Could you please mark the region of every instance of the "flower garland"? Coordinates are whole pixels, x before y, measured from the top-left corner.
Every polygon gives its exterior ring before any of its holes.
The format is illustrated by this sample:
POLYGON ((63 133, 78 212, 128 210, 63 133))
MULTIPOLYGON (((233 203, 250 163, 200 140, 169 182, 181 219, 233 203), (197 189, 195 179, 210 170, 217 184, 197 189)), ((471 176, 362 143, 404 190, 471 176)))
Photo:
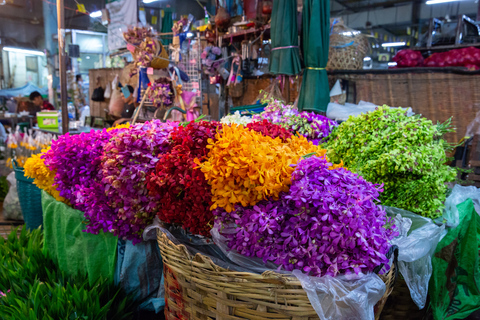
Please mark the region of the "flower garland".
POLYGON ((383 263, 387 265, 388 261, 385 255, 389 249, 388 241, 398 234, 381 207, 376 204, 382 187, 371 183, 343 168, 335 168, 323 157, 314 156, 303 160, 298 163, 292 176, 292 185, 289 191, 281 194, 277 201, 262 201, 251 207, 237 207, 232 214, 218 208, 214 213, 229 247, 246 256, 263 258, 264 262, 271 261, 289 271, 299 269, 316 276, 371 272, 376 267, 383 263))
POLYGON ((147 180, 147 186, 152 196, 162 196, 162 201, 157 215, 163 222, 179 224, 192 233, 208 236, 213 223, 213 215, 210 209, 212 204, 210 188, 202 172, 197 167, 195 159, 203 160, 208 152, 207 145, 209 140, 213 139, 220 125, 218 122, 190 122, 186 127, 180 126, 174 129, 171 134, 172 150, 160 156, 154 172, 150 174, 147 180))
POLYGON ((197 162, 212 188, 212 210, 220 206, 229 212, 234 209, 234 205, 239 203, 243 206, 254 205, 261 200, 271 198, 277 200, 280 193, 288 191, 290 183, 291 174, 294 170, 291 165, 296 163, 302 155, 313 153, 325 154, 326 150, 319 149, 303 137, 293 136, 284 143, 279 139, 274 139, 244 127, 233 124, 231 126, 223 125, 222 132, 216 135, 216 141, 211 140, 207 146, 210 150, 207 161, 203 163, 197 162))
POLYGON ((216 73, 222 62, 220 59, 222 55, 222 52, 220 48, 215 46, 207 46, 204 50, 201 55, 202 63, 204 66, 205 72, 208 74, 214 75, 216 73))
POLYGON ((41 154, 35 154, 28 158, 25 163, 24 168, 25 176, 34 179, 34 184, 41 189, 44 190, 58 201, 60 201, 69 204, 69 202, 64 198, 60 196, 60 192, 54 187, 54 180, 56 173, 55 171, 51 171, 45 164, 45 160, 41 156, 46 153, 50 148, 46 149, 43 149, 41 154))

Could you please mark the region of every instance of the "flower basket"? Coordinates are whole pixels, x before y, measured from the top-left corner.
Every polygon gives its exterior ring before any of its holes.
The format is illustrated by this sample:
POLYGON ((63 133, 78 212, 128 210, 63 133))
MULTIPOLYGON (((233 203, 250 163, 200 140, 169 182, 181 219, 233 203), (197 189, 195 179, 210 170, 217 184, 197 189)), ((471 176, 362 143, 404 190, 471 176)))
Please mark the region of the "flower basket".
MULTIPOLYGON (((304 319, 308 320, 319 319, 299 281, 296 277, 269 271, 259 274, 233 271, 218 266, 208 257, 199 253, 192 257, 184 245, 177 245, 170 241, 164 233, 158 232, 157 237, 164 265, 165 287, 165 315, 167 320, 188 319, 240 319, 286 319, 297 320, 304 319)), ((393 288, 396 273, 394 265, 388 273, 380 276, 386 285, 387 289, 384 295, 375 307, 375 319, 379 319, 384 305, 393 288)))
POLYGON ((392 292, 385 305, 382 315, 382 320, 407 319, 416 320, 420 320, 424 319, 427 313, 428 307, 428 299, 427 304, 423 309, 419 310, 418 306, 414 303, 411 297, 409 289, 404 279, 398 279, 395 285, 395 288, 392 292))

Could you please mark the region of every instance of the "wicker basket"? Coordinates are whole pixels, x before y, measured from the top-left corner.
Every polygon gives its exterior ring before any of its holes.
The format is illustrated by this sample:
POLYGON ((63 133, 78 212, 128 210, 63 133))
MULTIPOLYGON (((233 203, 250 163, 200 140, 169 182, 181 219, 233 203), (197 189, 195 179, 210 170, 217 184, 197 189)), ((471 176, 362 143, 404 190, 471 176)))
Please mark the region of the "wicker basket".
MULTIPOLYGON (((208 320, 213 319, 222 320, 249 319, 253 320, 274 319, 299 320, 315 320, 319 319, 298 279, 292 276, 284 275, 271 271, 260 274, 233 271, 225 269, 214 264, 210 258, 198 253, 194 256, 190 254, 184 245, 177 245, 170 241, 164 233, 158 232, 158 241, 164 265, 165 289, 165 312, 166 320, 208 320)), ((375 307, 375 319, 379 319, 380 314, 387 299, 393 288, 395 277, 395 267, 392 267, 388 274, 382 277, 387 287, 386 293, 375 307)))
POLYGON ((411 298, 409 289, 404 279, 397 279, 397 282, 395 283, 395 287, 388 299, 385 305, 381 316, 381 320, 393 320, 402 319, 417 320, 421 320, 425 319, 427 315, 428 303, 424 308, 420 310, 411 298))
POLYGON ((330 71, 329 76, 333 82, 341 78, 347 92, 347 102, 357 103, 362 100, 381 105, 385 104, 395 107, 411 107, 415 113, 420 114, 436 123, 438 121, 443 122, 452 117, 452 125, 456 128, 456 132, 446 134, 446 140, 451 143, 457 143, 464 137, 468 124, 474 120, 477 112, 480 111, 480 92, 478 88, 480 84, 480 71, 472 72, 459 70, 454 68, 405 68, 407 69, 343 71, 330 71))
POLYGON ((368 41, 366 35, 345 26, 341 19, 336 19, 337 21, 332 26, 332 30, 329 41, 330 43, 327 67, 328 70, 356 70, 363 69, 363 60, 369 51, 370 50, 368 41))
POLYGON ((14 169, 17 182, 17 188, 19 199, 20 204, 23 216, 27 229, 35 229, 43 224, 43 215, 41 201, 41 190, 37 186, 33 184, 33 179, 25 177, 23 168, 18 166, 18 163, 13 159, 12 164, 14 169))

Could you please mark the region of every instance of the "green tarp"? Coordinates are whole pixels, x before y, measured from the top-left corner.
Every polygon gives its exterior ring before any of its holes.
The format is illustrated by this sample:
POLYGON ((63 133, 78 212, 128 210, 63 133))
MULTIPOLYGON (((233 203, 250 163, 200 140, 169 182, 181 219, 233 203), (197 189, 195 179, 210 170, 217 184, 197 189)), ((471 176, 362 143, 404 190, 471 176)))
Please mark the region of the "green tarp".
POLYGON ((113 281, 118 237, 111 234, 106 234, 102 232, 97 235, 84 232, 85 224, 85 220, 82 212, 74 209, 56 200, 44 191, 42 191, 43 224, 44 232, 45 250, 59 266, 61 270, 66 272, 71 275, 82 274, 87 274, 92 285, 100 276, 113 281))
POLYGON ((330 1, 320 0, 304 0, 302 24, 302 50, 305 66, 299 98, 298 105, 299 110, 306 111, 325 112, 330 101, 328 78, 325 68, 328 61, 330 24, 330 1))
POLYGON ((300 73, 301 67, 298 44, 297 11, 297 0, 274 0, 271 19, 271 43, 272 49, 269 62, 269 72, 272 74, 291 75, 290 76, 300 73))
POLYGON ((460 217, 460 224, 454 229, 450 230, 444 238, 439 243, 432 258, 433 272, 430 282, 429 291, 434 318, 435 320, 446 319, 463 319, 470 315, 471 313, 480 309, 480 263, 479 259, 480 231, 480 217, 475 211, 472 200, 470 198, 457 206, 460 217))

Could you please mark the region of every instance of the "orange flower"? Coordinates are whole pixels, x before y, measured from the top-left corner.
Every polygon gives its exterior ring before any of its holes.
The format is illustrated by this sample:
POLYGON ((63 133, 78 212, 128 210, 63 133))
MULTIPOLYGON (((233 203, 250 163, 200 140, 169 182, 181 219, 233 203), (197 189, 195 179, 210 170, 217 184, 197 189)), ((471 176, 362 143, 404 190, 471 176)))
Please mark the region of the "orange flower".
POLYGON ((212 187, 212 199, 213 203, 212 210, 218 207, 224 208, 227 212, 231 212, 236 204, 247 206, 254 205, 261 200, 270 198, 277 200, 280 193, 288 191, 291 183, 291 175, 294 170, 293 164, 297 163, 303 155, 314 153, 319 156, 325 156, 326 151, 314 145, 302 136, 294 136, 283 143, 280 138, 274 139, 243 127, 233 124, 230 126, 225 124, 216 137, 217 141, 210 140, 207 146, 210 150, 208 160, 202 163, 197 160, 206 179, 212 187))

